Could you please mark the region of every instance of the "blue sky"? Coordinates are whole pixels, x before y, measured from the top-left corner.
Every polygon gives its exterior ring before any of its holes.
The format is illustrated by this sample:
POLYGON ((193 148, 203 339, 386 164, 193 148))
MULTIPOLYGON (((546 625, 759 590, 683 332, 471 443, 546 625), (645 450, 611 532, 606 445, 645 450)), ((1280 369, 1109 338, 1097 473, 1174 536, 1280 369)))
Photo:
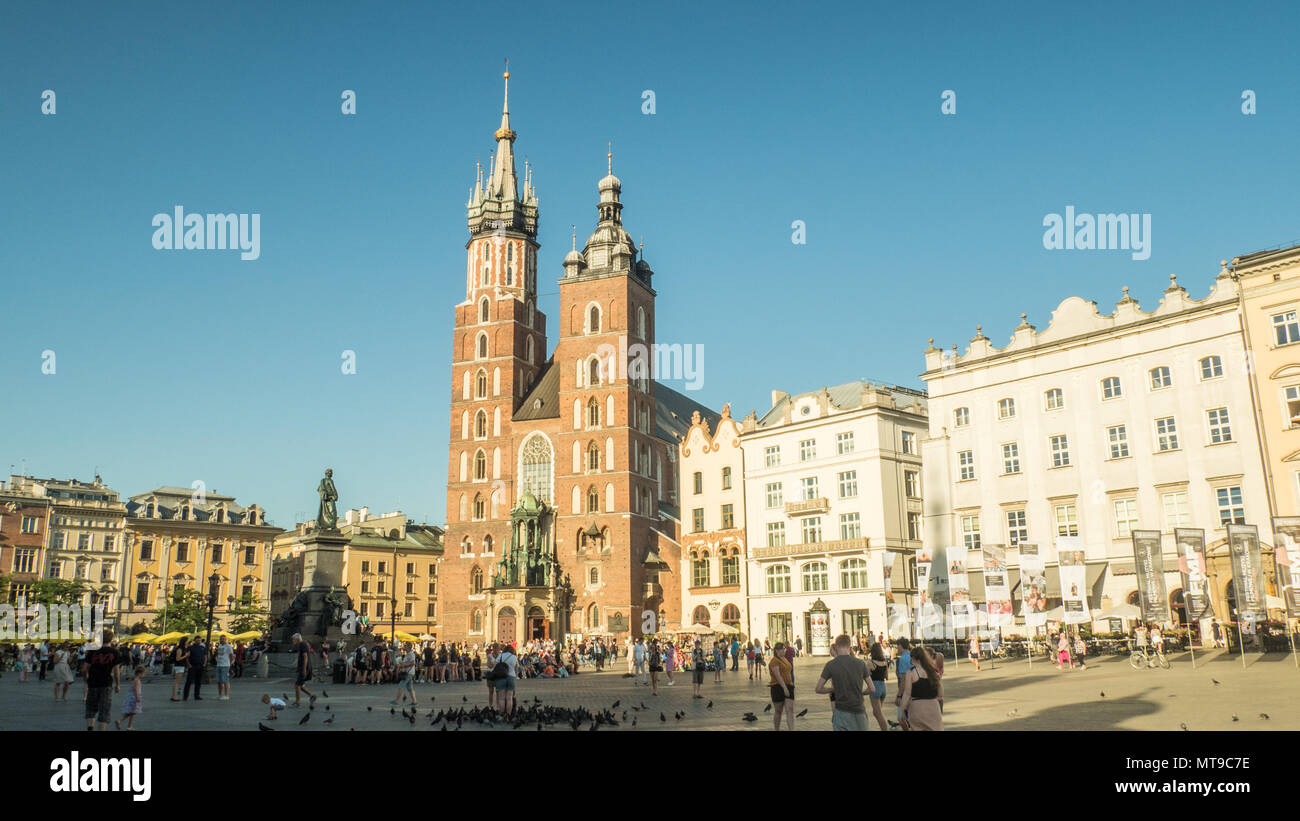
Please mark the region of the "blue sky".
POLYGON ((1109 310, 1124 284, 1150 310, 1173 272, 1199 298, 1226 257, 1300 240, 1296 205, 1300 84, 1291 56, 1298 11, 1281 4, 1099 3, 1067 8, 1028 3, 628 4, 224 3, 220 5, 5 2, 0 16, 0 468, 89 479, 96 468, 123 494, 195 482, 264 506, 281 526, 315 512, 315 485, 324 466, 334 467, 342 504, 444 520, 452 308, 463 296, 464 204, 478 158, 486 163, 499 119, 503 58, 510 57, 516 152, 534 162, 541 207, 541 308, 553 315, 571 223, 590 233, 607 140, 612 140, 629 229, 656 270, 658 341, 704 345, 704 385, 694 397, 715 408, 766 409, 771 388, 797 392, 862 377, 919 387, 926 341, 966 344, 978 323, 1001 346, 1024 311, 1041 330, 1062 298, 1077 293, 1109 310), (261 213, 261 259, 241 262, 238 253, 153 250, 151 218, 179 204, 191 211, 261 213), (1151 213, 1152 256, 1140 262, 1123 251, 1045 251, 1042 218, 1070 205, 1082 212, 1151 213), (357 116, 340 115, 342 90, 357 91, 357 116), (342 350, 357 351, 357 374, 340 373, 342 350), (957 115, 940 114, 943 90, 957 92, 957 115), (57 92, 57 114, 41 115, 42 90, 57 92), (1241 114, 1242 90, 1256 92, 1258 114, 1241 114), (791 221, 807 222, 807 244, 791 243, 791 221), (41 353, 56 352, 57 374, 41 374, 41 353), (644 89, 656 92, 656 114, 641 114, 644 89))

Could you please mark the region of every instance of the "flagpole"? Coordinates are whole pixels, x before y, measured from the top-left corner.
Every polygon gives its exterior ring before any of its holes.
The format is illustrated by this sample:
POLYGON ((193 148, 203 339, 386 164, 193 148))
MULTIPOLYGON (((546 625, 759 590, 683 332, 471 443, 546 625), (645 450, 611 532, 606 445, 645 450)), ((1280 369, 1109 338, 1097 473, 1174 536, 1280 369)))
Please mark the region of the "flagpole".
POLYGON ((1237 630, 1239 637, 1239 647, 1243 669, 1246 670, 1245 651, 1244 641, 1241 624, 1242 613, 1238 607, 1237 620, 1237 630))

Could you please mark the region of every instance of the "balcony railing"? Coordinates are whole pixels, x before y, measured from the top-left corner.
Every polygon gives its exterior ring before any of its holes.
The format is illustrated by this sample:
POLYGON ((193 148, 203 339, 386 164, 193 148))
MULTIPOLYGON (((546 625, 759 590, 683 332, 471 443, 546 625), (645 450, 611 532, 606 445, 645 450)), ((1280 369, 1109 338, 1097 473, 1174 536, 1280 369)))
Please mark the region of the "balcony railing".
POLYGON ((810 543, 751 548, 751 555, 755 558, 767 558, 797 556, 801 555, 866 550, 869 542, 869 538, 863 538, 822 541, 810 543))
POLYGON ((802 515, 816 513, 826 513, 829 509, 829 499, 824 497, 802 501, 785 503, 785 512, 787 516, 802 515))

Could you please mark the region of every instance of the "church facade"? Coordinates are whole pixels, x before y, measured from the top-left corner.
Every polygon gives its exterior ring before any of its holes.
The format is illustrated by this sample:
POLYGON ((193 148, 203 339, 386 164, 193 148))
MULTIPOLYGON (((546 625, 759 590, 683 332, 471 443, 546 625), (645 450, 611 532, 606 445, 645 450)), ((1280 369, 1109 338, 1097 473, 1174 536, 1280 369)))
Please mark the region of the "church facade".
POLYGON ((528 167, 520 184, 513 159, 516 133, 510 127, 507 72, 505 101, 494 154, 486 174, 479 170, 467 204, 465 299, 455 307, 447 510, 440 639, 476 642, 561 639, 570 634, 611 634, 620 639, 680 622, 680 523, 677 509, 676 444, 695 412, 716 419, 716 414, 653 379, 646 360, 622 361, 623 353, 638 343, 652 349, 655 336, 655 275, 622 225, 621 181, 610 172, 598 182, 597 225, 581 250, 574 246, 564 259, 553 353, 548 358, 548 319, 537 306, 539 204, 528 167))

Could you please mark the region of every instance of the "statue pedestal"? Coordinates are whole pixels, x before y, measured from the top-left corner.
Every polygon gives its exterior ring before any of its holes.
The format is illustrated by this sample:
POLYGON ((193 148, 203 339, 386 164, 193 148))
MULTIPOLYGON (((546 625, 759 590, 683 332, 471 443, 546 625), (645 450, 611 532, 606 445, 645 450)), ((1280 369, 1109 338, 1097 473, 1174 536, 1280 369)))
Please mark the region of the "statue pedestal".
POLYGON ((336 647, 339 640, 345 638, 340 626, 330 619, 331 604, 326 599, 332 592, 346 598, 343 580, 344 552, 350 538, 338 532, 312 531, 299 540, 303 553, 304 585, 297 600, 302 606, 295 623, 281 626, 275 638, 283 649, 290 644, 293 633, 299 633, 317 649, 324 640, 336 647))

